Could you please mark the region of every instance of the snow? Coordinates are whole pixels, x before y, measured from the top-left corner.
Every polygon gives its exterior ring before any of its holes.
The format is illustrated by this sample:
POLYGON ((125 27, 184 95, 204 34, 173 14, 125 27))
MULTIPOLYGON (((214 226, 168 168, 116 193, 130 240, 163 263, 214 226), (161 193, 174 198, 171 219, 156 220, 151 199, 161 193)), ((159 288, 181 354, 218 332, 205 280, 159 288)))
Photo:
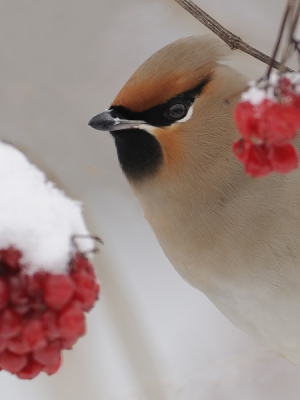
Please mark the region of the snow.
POLYGON ((259 82, 255 81, 249 81, 249 89, 243 93, 242 92, 241 99, 243 101, 248 101, 254 105, 258 105, 265 99, 275 100, 274 91, 274 87, 277 84, 279 77, 278 73, 274 70, 270 75, 268 82, 264 81, 259 82), (265 84, 268 83, 268 86, 265 84))
POLYGON ((268 98, 267 93, 266 91, 258 88, 259 87, 253 86, 246 91, 247 92, 242 93, 241 98, 242 101, 249 101, 251 104, 256 105, 260 104, 265 98, 268 98))
MULTIPOLYGON (((26 273, 31 274, 39 270, 46 270, 56 274, 66 272, 68 263, 75 250, 72 241, 72 235, 88 235, 88 231, 82 216, 81 204, 69 198, 51 182, 47 180, 45 174, 29 162, 25 155, 9 144, 0 142, 0 246, 1 250, 13 245, 23 253, 22 261, 26 266, 26 273)), ((76 240, 79 250, 84 251, 93 247, 93 241, 89 238, 76 240)))
MULTIPOLYGON (((278 71, 272 71, 269 78, 268 82, 266 81, 250 81, 248 90, 242 93, 241 98, 242 101, 248 101, 254 105, 258 105, 265 99, 276 101, 276 97, 274 93, 274 89, 277 84, 279 79, 279 75, 278 71)), ((296 72, 288 72, 282 75, 286 77, 291 81, 294 86, 294 92, 300 94, 300 73, 296 72)))
POLYGON ((296 72, 289 72, 284 75, 289 79, 290 79, 291 83, 293 84, 295 88, 295 92, 299 94, 300 92, 300 73, 296 72))

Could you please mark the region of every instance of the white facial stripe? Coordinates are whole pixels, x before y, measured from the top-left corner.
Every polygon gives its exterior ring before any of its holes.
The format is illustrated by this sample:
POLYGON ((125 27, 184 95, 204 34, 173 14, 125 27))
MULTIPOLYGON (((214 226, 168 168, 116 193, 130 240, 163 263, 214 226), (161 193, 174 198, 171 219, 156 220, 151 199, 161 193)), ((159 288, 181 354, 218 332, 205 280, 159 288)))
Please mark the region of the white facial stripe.
POLYGON ((149 133, 153 135, 155 134, 155 130, 158 128, 148 124, 140 124, 136 126, 136 128, 145 130, 149 133))
MULTIPOLYGON (((140 124, 136 126, 133 126, 133 128, 137 128, 145 130, 150 133, 150 134, 155 135, 155 130, 158 128, 148 124, 140 124)), ((192 117, 193 113, 193 106, 191 106, 188 111, 185 117, 180 120, 177 120, 176 123, 182 123, 187 121, 192 117)))
POLYGON ((191 118, 193 113, 193 106, 191 106, 188 111, 185 117, 175 122, 181 123, 185 122, 191 118))

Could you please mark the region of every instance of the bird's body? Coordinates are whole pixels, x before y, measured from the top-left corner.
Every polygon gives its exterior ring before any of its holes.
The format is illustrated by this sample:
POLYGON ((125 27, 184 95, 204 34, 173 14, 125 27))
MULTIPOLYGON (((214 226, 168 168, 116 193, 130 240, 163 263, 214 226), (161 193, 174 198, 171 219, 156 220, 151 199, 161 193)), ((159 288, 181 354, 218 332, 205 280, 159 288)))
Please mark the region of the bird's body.
MULTIPOLYGON (((116 122, 111 122, 112 117, 106 117, 115 140, 121 167, 126 175, 163 250, 180 275, 191 284, 205 293, 218 308, 236 325, 247 333, 300 365, 300 173, 298 169, 287 175, 271 175, 262 179, 254 179, 247 176, 232 154, 232 143, 237 135, 232 115, 235 99, 228 102, 224 100, 245 86, 245 79, 234 70, 217 62, 226 52, 217 39, 190 37, 173 43, 155 54, 141 66, 122 89, 114 101, 109 112, 116 122)), ((98 120, 96 116, 91 125, 99 129, 104 129, 98 120)))
POLYGON ((299 241, 300 221, 300 201, 299 175, 298 171, 286 177, 271 176, 263 180, 254 180, 234 172, 227 186, 201 192, 201 183, 191 191, 188 180, 181 184, 174 180, 172 184, 162 184, 154 194, 151 182, 133 189, 141 204, 146 218, 152 227, 161 246, 172 264, 183 278, 206 294, 215 305, 237 326, 261 342, 271 347, 300 365, 300 317, 299 313, 300 295, 300 245, 299 241))

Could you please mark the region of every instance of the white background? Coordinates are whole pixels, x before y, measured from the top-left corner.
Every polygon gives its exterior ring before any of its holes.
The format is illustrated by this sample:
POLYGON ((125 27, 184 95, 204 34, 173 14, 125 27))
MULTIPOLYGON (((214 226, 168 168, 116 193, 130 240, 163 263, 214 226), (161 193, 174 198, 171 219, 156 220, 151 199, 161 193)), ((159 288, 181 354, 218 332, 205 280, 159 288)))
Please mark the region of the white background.
MULTIPOLYGON (((85 215, 90 231, 101 236, 106 243, 94 260, 102 285, 101 300, 88 317, 88 333, 75 347, 73 351, 65 352, 63 367, 54 377, 41 376, 31 381, 21 381, 5 372, 0 372, 0 398, 4 400, 269 400, 298 400, 300 391, 300 369, 288 361, 253 341, 227 321, 206 298, 183 281, 168 262, 143 216, 140 208, 119 168, 113 141, 109 134, 93 130, 86 125, 89 119, 109 106, 118 91, 141 62, 164 45, 180 37, 195 34, 204 34, 209 32, 171 0, 1 0, 0 5, 0 91, 1 137, 16 145, 53 180, 70 195, 84 202, 85 215)), ((197 0, 198 4, 233 32, 270 55, 285 2, 281 0, 197 0)), ((257 77, 265 70, 265 66, 242 54, 236 54, 231 62, 250 77, 257 77)))

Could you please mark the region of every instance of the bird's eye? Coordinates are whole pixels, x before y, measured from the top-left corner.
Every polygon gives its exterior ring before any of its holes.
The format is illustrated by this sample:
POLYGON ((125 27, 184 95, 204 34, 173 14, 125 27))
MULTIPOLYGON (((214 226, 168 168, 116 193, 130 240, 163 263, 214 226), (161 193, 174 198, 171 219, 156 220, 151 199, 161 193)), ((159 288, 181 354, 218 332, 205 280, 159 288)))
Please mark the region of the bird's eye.
POLYGON ((178 120, 181 119, 186 115, 187 111, 187 107, 186 105, 181 103, 176 103, 178 104, 174 104, 167 110, 167 114, 170 118, 178 120))

